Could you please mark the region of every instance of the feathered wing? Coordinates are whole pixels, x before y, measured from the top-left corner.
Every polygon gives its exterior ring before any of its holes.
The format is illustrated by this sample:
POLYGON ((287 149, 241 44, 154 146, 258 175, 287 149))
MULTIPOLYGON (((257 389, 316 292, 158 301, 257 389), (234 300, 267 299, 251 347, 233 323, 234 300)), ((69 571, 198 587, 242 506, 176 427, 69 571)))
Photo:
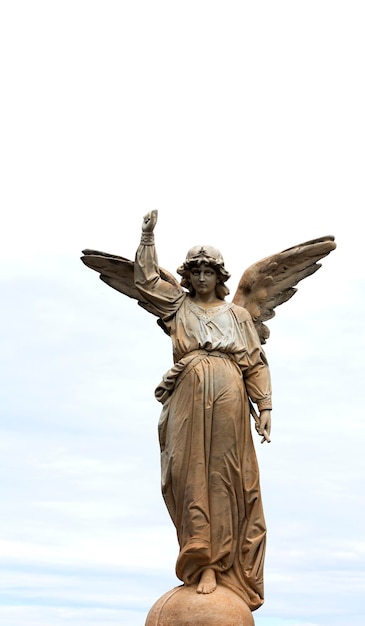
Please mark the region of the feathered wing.
MULTIPOLYGON (((82 262, 88 267, 94 270, 100 274, 100 279, 111 287, 133 299, 137 300, 138 304, 152 314, 159 317, 159 313, 150 302, 147 302, 135 286, 134 281, 134 262, 124 257, 89 249, 85 249, 81 258, 82 262)), ((179 285, 175 277, 166 270, 159 268, 161 278, 175 286, 179 285)))
POLYGON ((266 343, 270 333, 268 327, 263 323, 275 316, 275 308, 290 299, 298 290, 294 287, 300 281, 316 272, 322 266, 318 261, 329 254, 336 246, 333 235, 320 238, 305 242, 263 259, 250 266, 243 274, 233 299, 234 303, 247 309, 252 317, 259 335, 262 344, 266 343))

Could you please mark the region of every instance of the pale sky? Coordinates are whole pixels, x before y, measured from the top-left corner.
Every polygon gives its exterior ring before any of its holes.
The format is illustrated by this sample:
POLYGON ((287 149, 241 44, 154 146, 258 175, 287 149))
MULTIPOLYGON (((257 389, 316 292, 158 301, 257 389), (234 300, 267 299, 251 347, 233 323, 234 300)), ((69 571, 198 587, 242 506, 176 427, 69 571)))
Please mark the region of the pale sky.
POLYGON ((244 269, 257 260, 305 240, 334 234, 338 248, 324 259, 321 270, 300 284, 294 299, 278 308, 266 349, 274 384, 272 444, 261 445, 256 437, 268 538, 265 572, 266 604, 253 615, 257 626, 365 626, 364 435, 364 296, 363 239, 365 144, 365 9, 363 1, 212 1, 4 0, 0 6, 0 139, 2 229, 0 275, 2 293, 0 370, 1 470, 0 562, 1 566, 0 619, 1 626, 143 626, 149 609, 161 595, 179 583, 174 573, 178 542, 161 497, 157 429, 160 408, 153 391, 171 364, 171 346, 151 315, 106 285, 79 261, 82 248, 94 248, 134 259, 144 213, 159 209, 156 239, 160 265, 174 273, 192 245, 208 243, 220 248, 230 274, 231 297, 244 269))

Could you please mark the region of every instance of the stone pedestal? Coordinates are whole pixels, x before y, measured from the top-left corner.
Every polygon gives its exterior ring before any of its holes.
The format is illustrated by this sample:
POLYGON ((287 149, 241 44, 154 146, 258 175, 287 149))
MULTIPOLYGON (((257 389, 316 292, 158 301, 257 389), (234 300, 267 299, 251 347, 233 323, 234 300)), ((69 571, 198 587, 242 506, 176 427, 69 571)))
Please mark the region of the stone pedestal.
POLYGON ((183 585, 175 588, 165 594, 153 605, 148 614, 145 626, 255 626, 251 611, 245 603, 239 596, 229 589, 219 585, 215 591, 209 594, 197 594, 196 585, 188 586, 183 585))

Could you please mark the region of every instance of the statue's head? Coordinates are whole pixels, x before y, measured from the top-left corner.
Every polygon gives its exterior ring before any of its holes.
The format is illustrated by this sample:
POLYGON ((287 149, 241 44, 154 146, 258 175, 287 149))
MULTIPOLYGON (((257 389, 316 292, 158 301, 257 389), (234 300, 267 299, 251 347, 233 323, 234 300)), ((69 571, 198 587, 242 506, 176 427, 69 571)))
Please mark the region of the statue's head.
POLYGON ((177 273, 182 276, 181 282, 181 286, 188 289, 190 294, 194 296, 194 291, 191 284, 190 277, 191 270, 195 267, 198 267, 203 264, 207 265, 213 268, 217 275, 218 279, 216 287, 216 294, 218 298, 223 300, 225 296, 229 294, 229 290, 224 283, 230 278, 230 273, 224 268, 224 261, 220 251, 212 246, 205 245, 203 246, 195 246, 188 251, 185 261, 182 265, 177 268, 177 273))

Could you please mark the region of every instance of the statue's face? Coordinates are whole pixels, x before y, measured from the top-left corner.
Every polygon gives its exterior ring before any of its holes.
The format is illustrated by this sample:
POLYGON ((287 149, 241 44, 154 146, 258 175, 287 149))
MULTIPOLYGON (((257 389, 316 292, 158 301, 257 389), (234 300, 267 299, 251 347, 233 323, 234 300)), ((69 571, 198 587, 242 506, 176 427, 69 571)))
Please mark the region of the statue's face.
POLYGON ((206 295, 210 294, 215 291, 216 286, 218 279, 217 274, 213 267, 209 265, 203 263, 198 266, 192 267, 190 273, 190 279, 192 286, 197 294, 206 295))

